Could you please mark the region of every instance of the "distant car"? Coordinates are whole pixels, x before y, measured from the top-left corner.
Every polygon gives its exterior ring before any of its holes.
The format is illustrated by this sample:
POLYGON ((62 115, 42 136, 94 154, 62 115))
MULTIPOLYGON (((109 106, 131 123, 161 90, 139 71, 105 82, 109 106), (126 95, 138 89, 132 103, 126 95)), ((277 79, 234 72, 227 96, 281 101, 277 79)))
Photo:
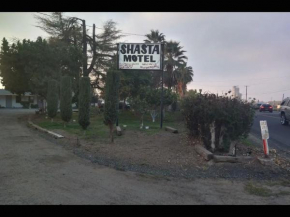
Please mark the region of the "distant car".
MULTIPOLYGON (((125 108, 126 110, 130 109, 130 104, 127 102, 125 102, 125 108)), ((124 102, 119 102, 119 109, 123 109, 124 102)))
POLYGON ((264 111, 268 111, 272 113, 273 111, 273 107, 269 104, 262 104, 259 109, 260 112, 264 111))
POLYGON ((290 99, 289 97, 285 99, 284 99, 281 104, 280 106, 280 110, 281 124, 284 125, 288 125, 288 124, 290 120, 290 99))
POLYGON ((257 109, 258 110, 262 104, 260 103, 258 103, 254 105, 254 109, 257 109))

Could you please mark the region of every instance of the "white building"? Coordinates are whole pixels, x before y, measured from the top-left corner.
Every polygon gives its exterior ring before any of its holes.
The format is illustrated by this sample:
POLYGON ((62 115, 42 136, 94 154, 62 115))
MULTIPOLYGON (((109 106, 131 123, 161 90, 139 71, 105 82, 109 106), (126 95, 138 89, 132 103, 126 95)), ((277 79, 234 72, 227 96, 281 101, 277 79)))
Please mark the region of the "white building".
POLYGON ((242 95, 239 91, 239 87, 237 86, 233 86, 232 89, 231 95, 233 98, 237 98, 241 99, 242 95))
POLYGON ((0 89, 0 107, 9 108, 23 108, 23 105, 19 102, 29 102, 32 104, 38 104, 37 100, 37 96, 33 95, 29 93, 26 93, 20 97, 17 96, 17 94, 13 94, 9 91, 4 89, 0 89))

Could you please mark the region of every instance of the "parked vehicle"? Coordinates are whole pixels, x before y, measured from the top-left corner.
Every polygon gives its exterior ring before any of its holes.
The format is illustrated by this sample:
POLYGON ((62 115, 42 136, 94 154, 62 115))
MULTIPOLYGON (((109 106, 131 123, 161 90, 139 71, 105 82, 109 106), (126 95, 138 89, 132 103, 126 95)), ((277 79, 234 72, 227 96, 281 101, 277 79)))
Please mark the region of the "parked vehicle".
POLYGON ((260 112, 264 111, 268 111, 272 113, 273 111, 273 107, 269 104, 262 104, 259 109, 260 112))
POLYGON ((290 99, 288 96, 287 98, 283 100, 280 106, 280 110, 281 124, 284 125, 288 125, 288 124, 290 120, 290 99))
MULTIPOLYGON (((120 101, 119 104, 119 109, 123 109, 124 102, 122 101, 120 101)), ((130 104, 127 102, 125 102, 125 108, 126 110, 130 109, 130 104)))
POLYGON ((257 109, 258 110, 262 104, 260 103, 258 103, 254 105, 254 109, 257 109))

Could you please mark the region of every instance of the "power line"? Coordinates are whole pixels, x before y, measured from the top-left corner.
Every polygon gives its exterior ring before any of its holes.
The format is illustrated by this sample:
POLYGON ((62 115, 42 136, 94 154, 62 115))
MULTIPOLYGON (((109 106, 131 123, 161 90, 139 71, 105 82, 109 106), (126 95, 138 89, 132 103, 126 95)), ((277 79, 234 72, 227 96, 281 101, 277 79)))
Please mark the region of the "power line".
MULTIPOLYGON (((129 33, 121 32, 121 34, 123 34, 132 35, 145 37, 145 35, 133 33, 129 33)), ((52 17, 54 15, 45 14, 40 12, 36 12, 43 15, 52 17)), ((73 18, 77 18, 75 17, 74 17, 63 15, 64 17, 73 18)), ((94 28, 99 29, 103 30, 104 29, 100 27, 96 27, 94 28)), ((92 27, 94 26, 88 25, 85 26, 92 27)), ((79 17, 78 19, 80 19, 79 17)))

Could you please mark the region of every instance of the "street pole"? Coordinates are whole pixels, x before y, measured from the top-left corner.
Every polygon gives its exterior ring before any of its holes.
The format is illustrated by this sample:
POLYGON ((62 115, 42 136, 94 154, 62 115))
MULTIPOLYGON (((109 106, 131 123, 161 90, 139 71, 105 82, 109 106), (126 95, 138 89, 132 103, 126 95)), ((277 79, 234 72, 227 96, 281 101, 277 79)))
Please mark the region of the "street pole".
POLYGON ((162 58, 161 68, 162 72, 162 77, 161 92, 161 105, 160 120, 160 129, 162 129, 163 123, 163 90, 164 74, 163 66, 164 62, 164 44, 161 44, 162 58))
POLYGON ((87 73, 87 50, 86 35, 86 27, 85 20, 82 20, 83 26, 83 77, 87 77, 88 76, 87 73))
POLYGON ((246 103, 247 101, 247 85, 246 87, 246 103))

